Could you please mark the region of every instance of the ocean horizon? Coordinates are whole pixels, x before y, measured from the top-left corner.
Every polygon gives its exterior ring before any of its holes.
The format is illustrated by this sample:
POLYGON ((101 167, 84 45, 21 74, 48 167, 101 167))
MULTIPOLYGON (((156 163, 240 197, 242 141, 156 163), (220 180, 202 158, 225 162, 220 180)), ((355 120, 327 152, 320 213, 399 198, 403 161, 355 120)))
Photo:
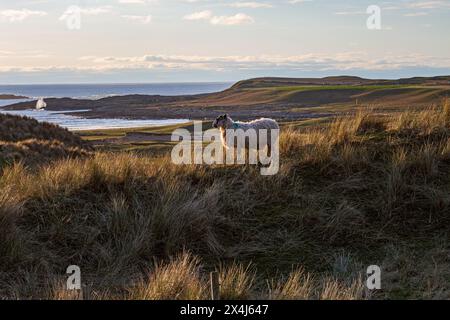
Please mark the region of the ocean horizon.
POLYGON ((25 96, 31 99, 46 98, 63 98, 86 99, 98 99, 113 96, 139 94, 146 95, 166 95, 173 96, 199 94, 216 92, 224 90, 231 86, 234 82, 181 82, 179 83, 113 83, 109 84, 105 83, 79 84, 34 84, 0 85, 0 95, 4 94, 8 94, 20 96, 25 96))
MULTIPOLYGON (((221 91, 230 87, 233 83, 217 82, 199 82, 195 83, 158 83, 136 84, 72 84, 0 85, 0 95, 5 94, 21 96, 25 96, 29 99, 0 100, 0 113, 31 117, 41 122, 48 122, 56 124, 73 131, 82 130, 146 127, 151 126, 171 125, 189 122, 189 119, 154 119, 136 120, 103 118, 91 119, 87 119, 81 116, 73 116, 68 112, 58 111, 60 112, 48 111, 26 110, 10 111, 2 110, 3 107, 20 102, 34 100, 41 98, 52 98, 99 99, 106 97, 137 94, 150 95, 168 95, 173 96, 199 94, 209 93, 221 91)), ((79 112, 87 111, 89 110, 79 110, 79 112)))

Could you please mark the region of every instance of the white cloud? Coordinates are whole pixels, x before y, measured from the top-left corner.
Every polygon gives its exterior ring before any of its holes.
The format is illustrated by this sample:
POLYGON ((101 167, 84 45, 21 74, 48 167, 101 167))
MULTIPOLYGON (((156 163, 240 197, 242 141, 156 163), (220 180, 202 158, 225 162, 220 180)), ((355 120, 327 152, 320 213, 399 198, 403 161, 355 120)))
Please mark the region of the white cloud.
POLYGON ((408 4, 408 6, 412 8, 425 9, 431 9, 446 8, 450 8, 450 2, 448 1, 441 0, 438 0, 434 1, 415 1, 408 4))
POLYGON ((241 13, 233 15, 227 16, 215 16, 211 11, 207 10, 193 13, 185 16, 183 19, 188 20, 205 20, 209 21, 213 25, 224 25, 229 26, 236 25, 249 24, 254 22, 254 20, 251 16, 241 13))
POLYGON ((308 2, 312 2, 314 0, 289 0, 291 1, 287 1, 291 4, 296 4, 308 2))
POLYGON ((100 7, 93 7, 81 8, 81 13, 87 15, 98 15, 107 13, 111 12, 112 8, 113 7, 107 6, 102 6, 100 7))
POLYGON ((337 73, 344 74, 379 72, 388 72, 394 74, 400 71, 427 68, 443 69, 448 70, 450 66, 450 58, 415 54, 403 55, 387 54, 382 57, 378 57, 364 52, 343 52, 334 54, 309 54, 290 56, 275 56, 271 55, 251 56, 191 56, 169 55, 119 56, 120 57, 108 56, 102 57, 90 56, 82 57, 70 64, 50 65, 40 65, 36 63, 32 65, 18 66, 11 63, 0 65, 0 75, 6 78, 11 75, 19 77, 23 74, 27 76, 34 75, 41 77, 43 73, 47 76, 54 74, 63 74, 70 78, 77 75, 100 74, 118 74, 122 75, 126 72, 133 72, 146 73, 150 70, 155 74, 161 73, 165 75, 172 74, 177 76, 188 73, 192 75, 196 72, 213 74, 216 79, 220 78, 222 74, 236 74, 249 75, 276 74, 280 75, 287 71, 291 74, 333 74, 337 73))
POLYGON ((254 19, 252 17, 242 13, 238 13, 238 14, 230 16, 215 16, 211 18, 210 23, 214 25, 227 25, 231 26, 232 25, 236 25, 249 24, 254 23, 254 19))
POLYGON ((8 10, 4 10, 0 11, 0 19, 5 19, 6 21, 13 22, 20 22, 32 16, 43 16, 47 15, 47 13, 43 11, 36 11, 27 9, 15 10, 10 9, 8 10))
POLYGON ((207 10, 203 11, 197 12, 184 16, 185 21, 186 20, 209 20, 213 15, 211 11, 207 10))
POLYGON ((83 15, 92 16, 96 16, 109 13, 113 10, 111 6, 91 7, 86 7, 82 8, 77 6, 69 6, 63 13, 59 18, 60 22, 66 20, 68 24, 68 28, 80 29, 81 25, 81 16, 83 15))
POLYGON ((93 56, 81 57, 80 61, 87 63, 91 68, 104 70, 111 69, 123 69, 156 68, 202 70, 266 70, 281 69, 310 71, 347 70, 398 70, 403 68, 420 67, 431 67, 450 68, 450 58, 440 58, 418 54, 400 55, 389 54, 379 58, 360 51, 356 52, 344 52, 331 55, 316 53, 291 56, 266 55, 256 56, 193 56, 171 55, 150 55, 126 57, 97 57, 93 56))
POLYGON ((75 13, 79 13, 79 14, 96 16, 99 15, 109 13, 113 10, 111 6, 91 7, 87 7, 81 8, 83 7, 70 6, 59 18, 59 20, 64 20, 71 16, 75 13), (76 12, 73 11, 76 9, 76 12))

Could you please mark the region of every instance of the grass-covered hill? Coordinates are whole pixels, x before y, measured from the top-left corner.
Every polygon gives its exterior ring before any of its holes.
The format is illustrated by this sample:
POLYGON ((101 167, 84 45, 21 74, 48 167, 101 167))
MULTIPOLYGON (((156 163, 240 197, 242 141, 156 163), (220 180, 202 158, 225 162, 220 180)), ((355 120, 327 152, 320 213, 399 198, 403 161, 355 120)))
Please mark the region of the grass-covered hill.
POLYGON ((313 78, 259 78, 241 81, 232 86, 229 90, 220 93, 208 95, 200 101, 218 105, 254 105, 259 104, 274 105, 283 104, 291 108, 295 106, 304 108, 328 105, 335 105, 340 106, 360 104, 369 104, 379 106, 404 106, 429 105, 433 103, 437 103, 450 94, 450 76, 427 78, 413 78, 393 80, 375 80, 346 76, 339 77, 313 78))
POLYGON ((34 164, 45 163, 51 160, 69 157, 74 157, 86 155, 90 149, 88 144, 75 135, 66 130, 54 125, 46 123, 40 123, 34 119, 10 115, 0 114, 0 164, 11 163, 19 161, 23 161, 27 164, 34 164))
POLYGON ((345 86, 383 85, 387 86, 400 85, 450 85, 450 76, 422 77, 406 78, 393 80, 373 79, 369 79, 353 76, 330 76, 332 77, 318 78, 287 78, 273 77, 257 78, 240 81, 233 86, 234 89, 253 88, 285 87, 296 86, 336 86, 340 85, 345 86))
POLYGON ((0 298, 80 298, 64 290, 66 267, 74 264, 82 267, 84 298, 101 299, 199 299, 208 297, 208 271, 220 270, 222 297, 226 299, 253 298, 289 299, 449 298, 450 263, 448 253, 450 242, 450 109, 447 105, 423 110, 388 114, 364 111, 311 126, 283 127, 281 138, 281 166, 279 174, 269 177, 261 176, 258 168, 251 166, 175 166, 168 153, 161 156, 129 152, 97 152, 94 157, 58 160, 31 171, 23 164, 16 163, 2 168, 0 181, 0 298), (376 264, 382 268, 382 290, 371 294, 364 289, 366 266, 376 264))

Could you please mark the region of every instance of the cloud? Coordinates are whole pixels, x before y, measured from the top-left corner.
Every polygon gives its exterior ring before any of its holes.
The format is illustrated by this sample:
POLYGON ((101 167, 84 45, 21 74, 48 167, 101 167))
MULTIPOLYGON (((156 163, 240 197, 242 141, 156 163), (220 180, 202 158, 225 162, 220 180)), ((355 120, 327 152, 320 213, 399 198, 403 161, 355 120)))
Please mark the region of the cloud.
POLYGON ((10 63, 0 66, 0 79, 6 83, 55 82, 94 81, 121 82, 124 78, 130 81, 159 81, 163 82, 178 81, 190 81, 194 78, 200 81, 224 81, 271 75, 275 76, 310 77, 333 75, 351 74, 369 77, 402 77, 422 75, 445 74, 450 71, 450 58, 415 54, 405 55, 397 55, 387 54, 382 57, 378 57, 364 52, 344 52, 335 54, 309 54, 290 56, 274 56, 270 55, 252 56, 188 56, 172 55, 114 56, 97 57, 93 56, 82 57, 70 64, 46 65, 35 63, 31 65, 19 66, 10 63))
POLYGON ((234 25, 249 24, 254 23, 254 19, 252 17, 242 13, 238 13, 238 14, 231 16, 215 16, 211 18, 210 23, 214 25, 234 25))
POLYGON ((108 69, 156 69, 164 69, 209 70, 266 70, 270 72, 272 70, 283 69, 304 71, 353 70, 357 69, 364 70, 398 70, 404 68, 417 67, 450 68, 450 58, 440 58, 418 54, 400 55, 389 54, 381 58, 375 57, 363 52, 343 52, 332 55, 322 54, 309 54, 290 56, 265 55, 257 56, 194 56, 172 55, 150 55, 126 57, 117 57, 109 56, 103 57, 87 56, 79 59, 91 67, 103 70, 108 69))
POLYGON ((249 15, 243 13, 239 13, 234 15, 226 16, 215 16, 211 11, 208 10, 204 11, 196 12, 183 17, 184 20, 205 20, 209 21, 213 25, 222 25, 229 26, 247 24, 254 23, 255 20, 249 15))
POLYGON ((308 2, 312 2, 314 0, 291 0, 287 2, 291 4, 296 4, 308 2))
POLYGON ((112 8, 111 6, 102 6, 100 7, 93 7, 81 8, 80 12, 83 14, 88 15, 98 15, 107 13, 111 12, 112 8))
POLYGON ((47 12, 41 11, 36 11, 27 9, 15 10, 9 9, 11 10, 4 10, 0 11, 0 19, 5 19, 6 21, 13 22, 20 22, 32 16, 43 16, 47 15, 47 12))
POLYGON ((450 1, 438 0, 436 1, 415 1, 407 4, 408 7, 422 9, 433 9, 446 8, 450 8, 450 1))
POLYGON ((74 6, 70 6, 59 18, 59 20, 65 20, 70 17, 74 14, 79 13, 79 14, 95 16, 103 14, 109 13, 113 10, 111 6, 90 7, 83 7, 85 8, 74 6))
POLYGON ((207 10, 203 11, 197 12, 184 16, 184 18, 182 19, 189 20, 209 20, 213 15, 211 11, 207 10))

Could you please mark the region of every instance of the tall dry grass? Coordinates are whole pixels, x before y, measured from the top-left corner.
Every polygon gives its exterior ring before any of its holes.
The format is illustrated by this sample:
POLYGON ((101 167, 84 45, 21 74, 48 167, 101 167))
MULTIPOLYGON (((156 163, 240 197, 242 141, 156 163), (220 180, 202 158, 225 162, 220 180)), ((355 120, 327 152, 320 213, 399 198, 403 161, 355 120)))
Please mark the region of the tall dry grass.
POLYGON ((183 254, 167 264, 163 265, 157 265, 150 275, 147 280, 137 284, 134 288, 130 289, 130 294, 128 298, 135 300, 197 300, 207 298, 206 291, 207 286, 200 277, 199 264, 199 260, 188 254, 183 254))
POLYGON ((89 155, 92 150, 88 143, 84 142, 81 138, 56 125, 45 123, 41 123, 31 118, 0 114, 0 169, 6 165, 21 161, 28 165, 34 165, 45 164, 51 161, 59 159, 85 157, 89 155))
MULTIPOLYGON (((189 253, 183 253, 165 263, 158 263, 146 278, 136 282, 122 293, 91 292, 85 289, 78 291, 72 291, 65 289, 64 284, 60 282, 54 282, 47 291, 49 299, 57 300, 103 299, 107 297, 118 299, 145 300, 188 300, 209 299, 211 295, 211 290, 207 275, 198 258, 193 256, 189 253)), ((309 300, 316 299, 339 300, 348 300, 365 299, 364 287, 361 281, 357 280, 348 285, 333 279, 318 281, 308 274, 301 270, 293 271, 287 279, 270 280, 268 288, 255 292, 255 270, 235 263, 226 267, 222 265, 220 275, 220 299, 225 300, 239 300, 260 299, 283 300, 309 300)))
MULTIPOLYGON (((128 153, 98 153, 91 157, 59 160, 31 170, 26 164, 18 162, 4 166, 0 178, 0 297, 43 297, 64 298, 65 292, 34 285, 36 278, 53 279, 55 274, 63 274, 68 265, 79 264, 90 289, 83 297, 153 299, 195 299, 208 297, 207 271, 219 267, 224 297, 231 299, 261 298, 284 299, 363 299, 362 281, 349 274, 342 280, 333 270, 335 253, 343 250, 359 261, 358 266, 378 264, 387 269, 386 279, 397 279, 395 272, 416 273, 422 276, 411 279, 401 276, 405 289, 400 293, 394 281, 386 283, 380 297, 441 296, 449 285, 428 278, 422 272, 432 267, 422 260, 420 266, 402 269, 388 261, 406 261, 410 264, 431 251, 442 269, 450 268, 450 263, 438 255, 448 244, 450 196, 447 174, 450 167, 448 106, 387 116, 364 112, 332 120, 329 124, 299 130, 294 128, 283 130, 281 137, 281 166, 279 174, 271 177, 261 177, 258 168, 247 166, 174 166, 167 155, 158 158, 128 153), (291 271, 294 266, 302 265, 302 271, 291 271), (412 256, 403 252, 415 252, 412 256)), ((357 272, 364 273, 363 266, 357 272)))

